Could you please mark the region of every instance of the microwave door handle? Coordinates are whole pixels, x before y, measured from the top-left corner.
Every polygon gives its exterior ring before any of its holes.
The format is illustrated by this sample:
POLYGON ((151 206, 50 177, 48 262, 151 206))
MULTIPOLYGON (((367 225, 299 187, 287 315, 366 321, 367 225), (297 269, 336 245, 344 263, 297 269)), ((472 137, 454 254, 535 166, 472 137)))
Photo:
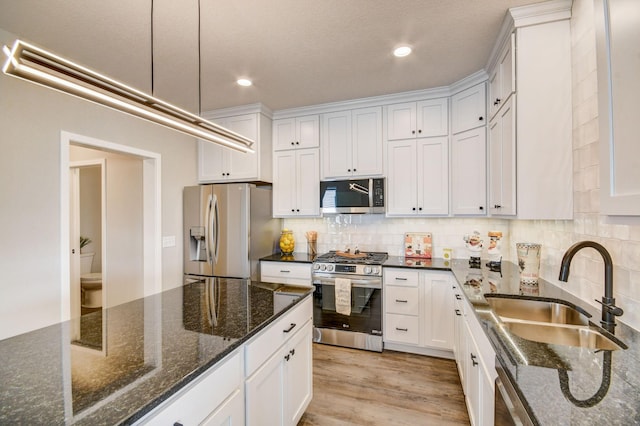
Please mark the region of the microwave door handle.
POLYGON ((356 191, 354 192, 359 192, 363 194, 368 195, 370 194, 370 191, 365 187, 356 183, 350 183, 349 186, 349 190, 356 191))
POLYGON ((368 190, 369 206, 372 207, 373 207, 374 203, 373 194, 374 196, 373 183, 373 179, 370 179, 369 182, 369 192, 368 190))

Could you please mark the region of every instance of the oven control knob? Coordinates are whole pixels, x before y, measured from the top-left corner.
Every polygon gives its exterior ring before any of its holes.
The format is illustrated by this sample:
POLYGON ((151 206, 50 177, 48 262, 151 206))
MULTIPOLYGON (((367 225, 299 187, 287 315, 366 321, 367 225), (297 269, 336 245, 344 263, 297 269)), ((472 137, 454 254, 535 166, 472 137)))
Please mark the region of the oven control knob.
POLYGON ((320 269, 320 265, 318 264, 313 264, 313 269, 316 270, 320 269))
POLYGON ((365 266, 364 269, 364 273, 367 274, 371 274, 372 272, 372 268, 369 266, 365 266))
POLYGON ((329 271, 330 272, 334 270, 334 265, 330 264, 328 265, 327 266, 327 271, 329 271))
POLYGON ((379 272, 378 268, 377 267, 373 267, 372 272, 372 273, 377 275, 379 272))
POLYGON ((323 265, 320 265, 320 269, 323 271, 326 270, 327 266, 325 264, 321 264, 323 265))

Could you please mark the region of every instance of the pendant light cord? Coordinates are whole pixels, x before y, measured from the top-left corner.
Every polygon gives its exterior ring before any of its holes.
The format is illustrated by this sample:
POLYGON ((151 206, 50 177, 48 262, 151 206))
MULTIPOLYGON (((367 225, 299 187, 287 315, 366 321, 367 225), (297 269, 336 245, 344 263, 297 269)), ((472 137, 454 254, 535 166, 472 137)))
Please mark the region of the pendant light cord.
POLYGON ((201 116, 202 114, 202 90, 201 85, 202 65, 201 42, 201 0, 198 0, 198 115, 201 116))
POLYGON ((155 95, 154 88, 154 18, 153 20, 154 14, 154 0, 151 0, 150 18, 150 22, 151 50, 151 95, 153 96, 155 95))

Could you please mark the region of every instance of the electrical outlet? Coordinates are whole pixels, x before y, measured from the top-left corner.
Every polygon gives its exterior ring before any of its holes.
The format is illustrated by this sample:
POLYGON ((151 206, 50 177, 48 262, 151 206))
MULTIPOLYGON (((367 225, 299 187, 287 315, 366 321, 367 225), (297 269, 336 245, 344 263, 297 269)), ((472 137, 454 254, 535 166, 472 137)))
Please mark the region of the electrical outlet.
POLYGON ((170 247, 174 247, 176 244, 176 237, 174 236, 164 236, 162 239, 162 247, 165 248, 170 247))

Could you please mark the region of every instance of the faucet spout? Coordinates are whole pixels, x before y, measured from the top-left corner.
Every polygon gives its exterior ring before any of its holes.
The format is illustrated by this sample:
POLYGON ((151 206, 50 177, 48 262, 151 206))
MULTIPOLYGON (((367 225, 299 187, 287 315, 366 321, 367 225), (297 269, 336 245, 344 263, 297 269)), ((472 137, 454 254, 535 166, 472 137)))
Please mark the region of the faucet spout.
POLYGON ((573 258, 577 252, 586 247, 592 248, 598 251, 602 257, 604 262, 604 295, 601 301, 595 300, 602 305, 602 324, 604 328, 613 333, 615 325, 615 316, 620 316, 624 313, 621 308, 615 306, 615 300, 613 296, 613 263, 610 254, 601 244, 591 241, 582 241, 571 246, 565 253, 562 260, 559 275, 559 281, 567 282, 570 270, 570 265, 573 258))

